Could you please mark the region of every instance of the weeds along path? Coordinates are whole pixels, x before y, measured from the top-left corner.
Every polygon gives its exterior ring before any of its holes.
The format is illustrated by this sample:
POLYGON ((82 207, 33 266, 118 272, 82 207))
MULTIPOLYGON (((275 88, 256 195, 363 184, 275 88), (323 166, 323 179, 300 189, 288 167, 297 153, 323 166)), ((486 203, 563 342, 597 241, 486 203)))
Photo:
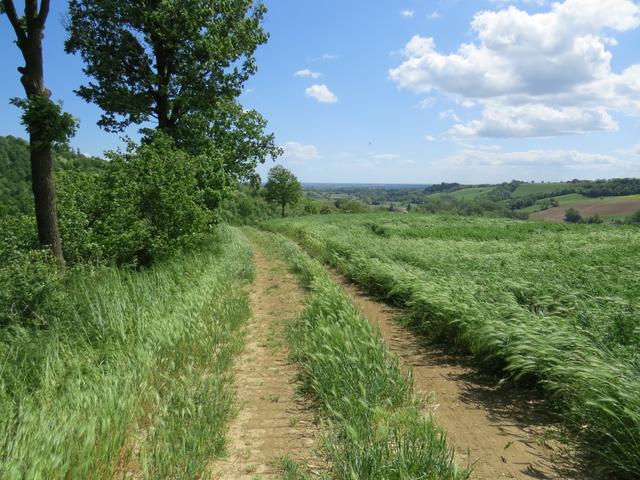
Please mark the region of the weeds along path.
POLYGON ((429 402, 432 406, 436 423, 445 429, 448 437, 456 449, 456 459, 459 465, 474 464, 472 478, 489 480, 506 479, 586 479, 585 473, 578 473, 570 458, 571 454, 565 446, 546 437, 553 431, 539 407, 540 402, 531 398, 531 393, 497 388, 495 377, 479 375, 471 366, 464 364, 464 360, 444 353, 436 348, 425 344, 412 332, 398 324, 394 319, 397 314, 390 307, 363 294, 359 288, 334 271, 329 271, 331 277, 347 291, 370 322, 380 328, 383 336, 392 351, 401 359, 401 363, 413 371, 416 391, 430 397, 429 402))
POLYGON ((286 456, 314 470, 317 464, 313 456, 318 430, 313 423, 313 414, 305 400, 295 393, 296 365, 289 363, 284 334, 284 320, 298 314, 303 308, 305 293, 283 263, 276 260, 268 259, 254 244, 255 280, 251 288, 250 299, 252 318, 248 324, 245 350, 240 355, 234 368, 236 395, 239 411, 237 418, 231 422, 228 438, 228 457, 211 465, 212 478, 221 480, 278 478, 279 460, 286 456))

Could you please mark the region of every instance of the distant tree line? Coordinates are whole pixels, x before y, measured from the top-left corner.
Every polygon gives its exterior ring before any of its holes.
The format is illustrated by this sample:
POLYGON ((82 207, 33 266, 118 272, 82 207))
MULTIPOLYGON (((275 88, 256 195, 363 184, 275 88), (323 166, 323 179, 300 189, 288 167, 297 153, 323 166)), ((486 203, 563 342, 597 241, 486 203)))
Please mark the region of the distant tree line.
POLYGON ((616 178, 618 179, 599 180, 588 182, 584 182, 584 185, 579 189, 579 193, 589 197, 619 196, 640 194, 640 178, 616 178))

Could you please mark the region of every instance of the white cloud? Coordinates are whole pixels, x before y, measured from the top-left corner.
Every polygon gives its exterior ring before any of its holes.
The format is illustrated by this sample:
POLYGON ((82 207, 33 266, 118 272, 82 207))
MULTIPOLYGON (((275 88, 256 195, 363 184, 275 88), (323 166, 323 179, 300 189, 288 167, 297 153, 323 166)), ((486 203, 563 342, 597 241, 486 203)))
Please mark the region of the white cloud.
POLYGON ((618 125, 608 112, 603 109, 585 109, 574 107, 553 108, 542 104, 530 104, 519 106, 489 105, 484 109, 481 120, 474 120, 465 124, 456 124, 450 129, 450 133, 459 136, 501 137, 521 137, 550 136, 568 134, 581 134, 591 131, 603 130, 608 131, 617 130, 618 125))
POLYGON ((454 110, 450 109, 449 110, 443 111, 439 113, 440 120, 441 119, 446 119, 451 120, 456 122, 460 122, 460 119, 454 110))
POLYGON ((489 134, 493 131, 509 134, 504 128, 492 128, 489 123, 501 115, 513 118, 513 108, 521 108, 525 113, 542 112, 543 118, 526 117, 533 122, 525 126, 522 118, 518 129, 512 129, 515 136, 529 136, 574 133, 595 130, 611 130, 616 126, 608 111, 640 113, 640 65, 633 65, 617 75, 611 68, 612 53, 606 49, 616 41, 609 34, 637 28, 640 24, 640 7, 631 0, 565 0, 551 5, 545 13, 530 14, 513 6, 497 11, 484 11, 477 14, 471 24, 478 42, 461 44, 455 53, 442 53, 437 50, 433 38, 415 35, 404 48, 405 62, 390 71, 390 76, 400 87, 423 93, 439 90, 467 106, 479 102, 485 109, 482 118, 466 128, 467 133, 489 134))
POLYGON ((434 20, 440 19, 441 17, 440 13, 437 11, 433 11, 432 13, 427 15, 427 19, 434 20))
POLYGON ((284 153, 283 157, 292 160, 300 162, 302 161, 318 159, 322 158, 317 149, 314 145, 309 145, 303 144, 296 142, 291 141, 283 144, 284 153))
POLYGON ((313 85, 305 90, 305 93, 308 97, 313 98, 319 102, 324 103, 336 103, 338 100, 337 96, 324 84, 320 85, 316 84, 317 85, 313 85))
POLYGON ((588 153, 575 150, 531 150, 525 151, 503 152, 472 148, 465 148, 461 152, 440 161, 452 166, 512 167, 532 167, 553 166, 574 169, 589 167, 613 167, 624 168, 629 167, 629 163, 611 155, 588 153))
POLYGON ((336 60, 339 58, 339 54, 325 53, 318 57, 308 58, 307 60, 311 62, 325 61, 336 60))
POLYGON ((636 157, 640 157, 640 144, 635 144, 629 148, 621 149, 617 150, 617 152, 623 155, 627 156, 636 157))
POLYGON ((312 71, 309 69, 303 69, 301 70, 295 71, 294 76, 299 77, 316 79, 323 75, 322 74, 322 73, 312 71))
POLYGON ((415 108, 422 109, 428 109, 435 105, 437 100, 433 97, 427 97, 418 102, 415 106, 415 108))
POLYGON ((436 138, 434 136, 430 135, 427 135, 423 138, 426 138, 424 139, 430 142, 436 141, 436 138))
POLYGON ((413 18, 415 14, 415 12, 416 11, 407 9, 408 10, 402 10, 399 12, 401 16, 402 16, 406 18, 413 18))

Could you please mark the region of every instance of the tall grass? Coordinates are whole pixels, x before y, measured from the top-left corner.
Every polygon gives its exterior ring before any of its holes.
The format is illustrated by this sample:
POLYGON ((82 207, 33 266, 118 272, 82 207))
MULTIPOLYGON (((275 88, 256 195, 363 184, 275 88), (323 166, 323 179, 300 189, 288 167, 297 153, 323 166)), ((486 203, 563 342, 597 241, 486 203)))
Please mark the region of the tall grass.
POLYGON ((640 338, 639 305, 640 237, 637 229, 602 226, 562 226, 500 220, 413 216, 366 215, 269 222, 268 228, 289 235, 322 261, 330 264, 372 292, 406 308, 424 334, 464 347, 487 365, 518 378, 525 377, 538 383, 546 392, 551 404, 582 441, 585 451, 616 478, 635 478, 640 470, 640 338))
POLYGON ((61 288, 38 306, 41 328, 29 328, 15 325, 0 330, 0 477, 8 479, 57 479, 112 478, 130 472, 145 478, 197 478, 210 458, 223 452, 225 423, 232 411, 232 396, 228 391, 230 358, 240 343, 239 326, 248 315, 247 295, 243 286, 252 274, 250 249, 237 230, 224 229, 201 251, 183 254, 141 273, 107 268, 72 271, 61 288))
POLYGON ((459 468, 454 464, 452 447, 448 446, 444 432, 420 412, 420 403, 414 398, 412 380, 402 374, 396 357, 388 351, 378 331, 374 330, 340 287, 331 281, 320 264, 303 253, 297 245, 279 236, 263 234, 261 240, 288 262, 293 271, 299 274, 312 293, 302 315, 289 325, 288 334, 293 358, 300 364, 302 388, 315 398, 332 427, 323 445, 331 463, 331 477, 339 480, 466 479, 469 473, 459 468))

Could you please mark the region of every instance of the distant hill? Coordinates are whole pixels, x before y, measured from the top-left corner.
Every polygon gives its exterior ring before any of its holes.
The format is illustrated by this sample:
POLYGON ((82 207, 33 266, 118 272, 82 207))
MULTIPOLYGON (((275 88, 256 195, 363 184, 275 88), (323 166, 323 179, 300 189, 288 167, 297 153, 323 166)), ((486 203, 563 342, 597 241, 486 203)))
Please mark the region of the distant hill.
MULTIPOLYGON (((31 179, 29 153, 29 143, 23 139, 11 136, 0 136, 0 214, 32 213, 33 203, 31 188, 31 179)), ((99 168, 103 161, 99 158, 86 156, 78 152, 67 150, 54 153, 54 165, 56 170, 91 170, 99 168)))

